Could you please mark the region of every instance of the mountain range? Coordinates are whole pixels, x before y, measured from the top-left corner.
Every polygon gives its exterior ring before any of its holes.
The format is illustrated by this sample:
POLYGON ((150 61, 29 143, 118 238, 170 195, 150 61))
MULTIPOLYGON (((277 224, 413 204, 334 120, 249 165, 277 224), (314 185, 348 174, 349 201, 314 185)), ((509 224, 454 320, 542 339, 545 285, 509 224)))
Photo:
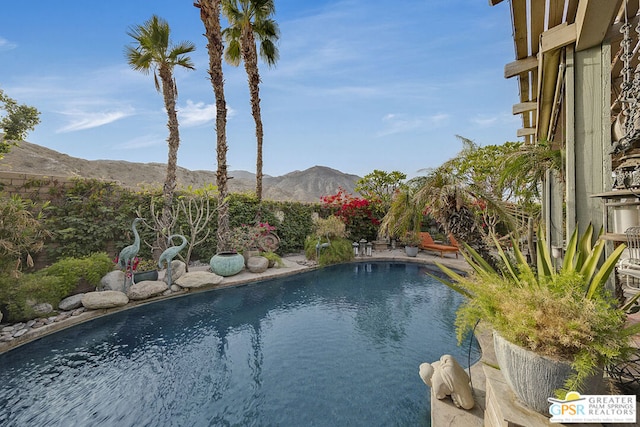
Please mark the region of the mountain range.
MULTIPOLYGON (((166 171, 166 163, 142 163, 117 160, 87 160, 70 156, 39 145, 27 142, 22 142, 10 150, 0 162, 0 171, 29 173, 51 176, 92 178, 119 182, 123 186, 131 188, 162 186, 166 171)), ((340 187, 351 193, 360 177, 323 166, 314 166, 302 171, 295 171, 276 177, 263 175, 263 199, 285 201, 318 202, 322 196, 336 194, 340 187)), ((192 186, 196 188, 216 183, 216 171, 202 170, 189 170, 178 166, 177 175, 178 187, 192 186)), ((234 192, 255 191, 255 174, 247 171, 229 171, 229 191, 234 192)))

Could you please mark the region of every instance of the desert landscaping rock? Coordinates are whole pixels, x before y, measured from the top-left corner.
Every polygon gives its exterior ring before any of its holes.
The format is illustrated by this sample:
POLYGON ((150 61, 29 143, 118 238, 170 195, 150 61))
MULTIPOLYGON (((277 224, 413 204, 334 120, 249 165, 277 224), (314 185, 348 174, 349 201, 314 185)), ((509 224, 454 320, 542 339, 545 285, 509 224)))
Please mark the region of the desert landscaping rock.
POLYGON ((114 291, 123 291, 124 276, 124 272, 119 270, 113 270, 105 275, 100 281, 98 286, 98 290, 101 291, 111 290, 114 291))
MULTIPOLYGON (((183 262, 179 260, 173 260, 171 263, 171 282, 173 283, 179 278, 186 273, 186 264, 183 262)), ((165 282, 167 278, 165 276, 165 282)), ((165 273, 166 275, 166 270, 165 273)))
POLYGON ((129 298, 123 292, 110 290, 95 292, 90 292, 83 295, 82 302, 83 306, 88 309, 103 309, 124 306, 129 302, 129 298))
POLYGON ((38 303, 40 304, 35 304, 32 308, 35 314, 38 315, 43 315, 51 313, 53 309, 52 305, 48 303, 38 303))
POLYGON ((168 288, 167 284, 163 281, 142 281, 131 286, 127 294, 128 298, 131 300, 142 300, 147 299, 165 292, 168 288))
POLYGON ((250 272, 255 273, 262 273, 266 271, 270 262, 267 258, 260 256, 253 256, 248 259, 247 264, 247 268, 250 272))
POLYGON ((203 271, 187 272, 182 276, 175 281, 177 285, 183 288, 197 288, 202 287, 208 285, 216 285, 221 283, 224 278, 214 273, 203 271))
POLYGON ((82 297, 84 296, 84 292, 80 294, 72 295, 72 296, 65 298, 59 303, 58 308, 64 311, 70 311, 82 307, 82 297))

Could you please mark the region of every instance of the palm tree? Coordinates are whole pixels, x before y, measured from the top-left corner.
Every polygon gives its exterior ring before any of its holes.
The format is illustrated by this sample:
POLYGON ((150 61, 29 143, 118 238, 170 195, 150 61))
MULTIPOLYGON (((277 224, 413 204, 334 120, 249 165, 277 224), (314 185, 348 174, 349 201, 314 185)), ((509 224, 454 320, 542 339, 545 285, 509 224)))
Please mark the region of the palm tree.
MULTIPOLYGON (((129 65, 135 70, 147 74, 153 69, 155 87, 158 92, 162 91, 165 107, 168 117, 167 126, 169 130, 167 171, 163 188, 163 201, 162 224, 164 229, 170 222, 171 210, 176 184, 177 154, 180 142, 176 109, 177 87, 173 74, 174 67, 178 66, 193 70, 195 68, 190 58, 187 54, 195 51, 195 45, 190 42, 182 42, 174 46, 170 39, 170 28, 168 22, 154 14, 145 24, 131 27, 127 34, 135 40, 135 46, 126 46, 126 54, 129 65)), ((166 247, 166 239, 162 239, 161 250, 166 247)))
POLYGON ((252 111, 256 127, 257 149, 256 176, 256 196, 259 203, 262 198, 263 158, 262 160, 263 131, 260 107, 259 89, 260 79, 258 68, 258 57, 256 45, 256 37, 260 42, 260 57, 270 66, 274 66, 279 57, 278 49, 275 44, 279 37, 279 29, 277 23, 271 17, 275 12, 274 0, 222 0, 222 10, 229 22, 229 27, 222 32, 228 44, 225 53, 225 59, 230 65, 237 66, 243 60, 248 78, 252 111))
POLYGON ((222 66, 223 51, 222 32, 220 22, 220 15, 221 7, 220 0, 196 0, 194 6, 200 9, 200 16, 205 28, 205 36, 207 40, 207 46, 209 57, 209 73, 216 100, 217 167, 218 205, 217 248, 218 253, 226 250, 230 232, 228 202, 228 187, 227 160, 226 123, 227 111, 224 90, 224 80, 222 66))

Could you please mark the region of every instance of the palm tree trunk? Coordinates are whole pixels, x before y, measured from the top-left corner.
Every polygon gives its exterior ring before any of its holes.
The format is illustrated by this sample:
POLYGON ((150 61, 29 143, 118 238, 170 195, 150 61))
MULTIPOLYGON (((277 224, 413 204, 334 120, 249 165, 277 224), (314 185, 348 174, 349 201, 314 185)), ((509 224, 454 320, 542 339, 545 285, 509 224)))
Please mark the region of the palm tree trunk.
POLYGON ((252 112, 255 121, 257 145, 256 178, 256 197, 259 203, 262 199, 263 161, 262 153, 263 149, 263 129, 261 116, 259 90, 260 78, 258 69, 256 45, 252 30, 250 26, 243 27, 242 50, 242 54, 248 79, 252 112))
POLYGON ((209 55, 209 73, 215 96, 216 102, 217 165, 218 207, 217 251, 221 252, 227 249, 230 229, 229 222, 227 177, 227 165, 226 156, 227 152, 226 133, 226 122, 227 112, 224 91, 224 82, 222 66, 223 52, 223 46, 220 22, 220 0, 200 0, 194 5, 200 8, 200 15, 205 27, 205 36, 208 42, 207 47, 209 55))
MULTIPOLYGON (((167 140, 168 146, 168 151, 167 170, 163 190, 162 230, 161 236, 165 237, 170 234, 170 230, 165 230, 171 223, 171 211, 176 184, 177 154, 180 142, 178 121, 176 109, 176 92, 173 77, 171 71, 168 67, 161 67, 159 71, 161 80, 165 106, 167 112, 168 118, 167 126, 169 131, 169 135, 167 140)), ((166 239, 161 237, 161 242, 158 242, 162 252, 167 248, 166 239)))

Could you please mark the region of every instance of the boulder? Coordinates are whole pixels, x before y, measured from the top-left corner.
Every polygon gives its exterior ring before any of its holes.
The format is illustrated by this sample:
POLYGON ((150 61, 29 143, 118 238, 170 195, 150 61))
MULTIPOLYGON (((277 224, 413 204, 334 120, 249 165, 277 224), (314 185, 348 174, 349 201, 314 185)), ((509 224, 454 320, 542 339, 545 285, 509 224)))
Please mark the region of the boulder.
MULTIPOLYGON (((174 260, 172 261, 171 262, 171 283, 175 282, 177 279, 186 273, 186 264, 182 261, 178 260, 174 260)), ((165 273, 166 275, 166 270, 165 273)))
POLYGON ((127 295, 130 300, 141 300, 150 298, 157 295, 161 294, 168 289, 167 284, 163 281, 143 281, 133 284, 129 289, 127 295))
POLYGON ((214 273, 203 271, 187 272, 175 281, 177 285, 183 288, 197 288, 208 285, 216 285, 222 283, 223 277, 218 275, 214 273))
POLYGON ((66 298, 59 302, 58 308, 63 311, 70 311, 82 307, 82 298, 84 295, 84 293, 73 295, 66 298))
POLYGON ((110 290, 91 292, 84 294, 81 300, 84 307, 88 309, 100 309, 117 307, 126 305, 129 301, 129 298, 123 292, 110 290))
POLYGON ((37 316, 42 316, 50 313, 54 311, 52 305, 48 303, 40 303, 33 305, 32 308, 34 312, 37 316))
POLYGON ((124 272, 120 270, 113 270, 105 275, 101 280, 97 288, 98 291, 105 291, 109 290, 123 292, 124 272))
POLYGON ((267 258, 260 256, 253 256, 248 259, 246 266, 248 270, 253 273, 261 273, 265 272, 268 268, 269 264, 269 260, 267 258))

